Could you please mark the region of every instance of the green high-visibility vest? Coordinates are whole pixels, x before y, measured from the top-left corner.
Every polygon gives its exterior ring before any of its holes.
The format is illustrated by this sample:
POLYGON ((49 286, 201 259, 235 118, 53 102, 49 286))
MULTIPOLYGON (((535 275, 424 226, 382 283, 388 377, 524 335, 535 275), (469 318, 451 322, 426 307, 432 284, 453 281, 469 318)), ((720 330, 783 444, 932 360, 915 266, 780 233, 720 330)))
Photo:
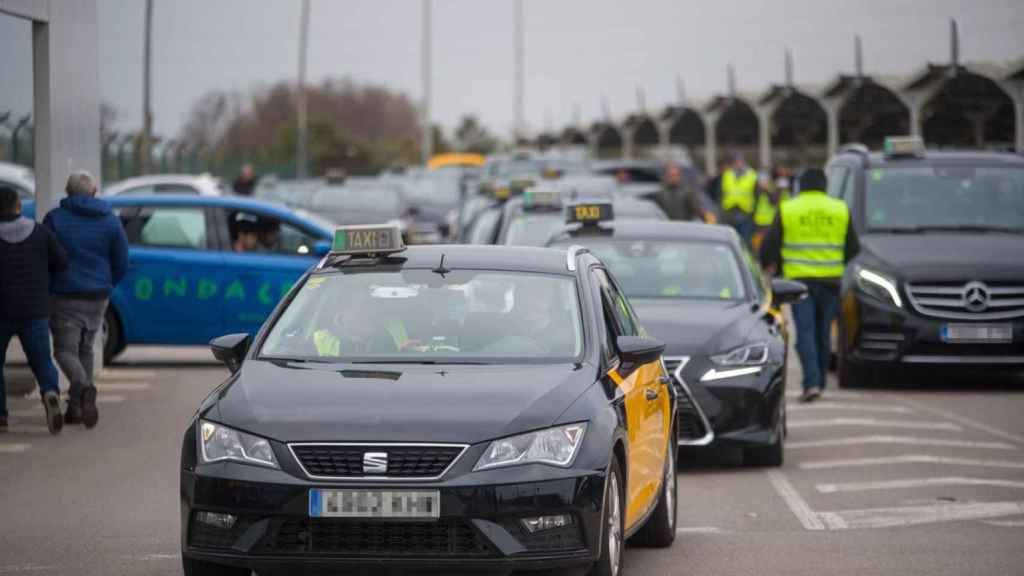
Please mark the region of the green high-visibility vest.
MULTIPOLYGON (((314 332, 313 337, 313 342, 319 356, 339 356, 341 352, 341 340, 328 329, 321 329, 314 332)), ((385 328, 398 350, 402 350, 410 341, 403 323, 397 320, 390 320, 385 323, 385 328)))
POLYGON ((758 178, 757 173, 752 170, 748 170, 738 177, 734 170, 729 169, 722 175, 722 208, 727 211, 733 208, 737 208, 750 215, 754 212, 755 194, 758 178))
MULTIPOLYGON (((766 191, 758 195, 758 199, 754 215, 754 220, 756 225, 762 227, 771 226, 775 219, 778 210, 778 206, 766 191)), ((789 199, 789 194, 788 190, 779 190, 778 204, 781 204, 789 199)))
POLYGON ((804 190, 794 199, 788 201, 779 208, 782 228, 782 267, 783 277, 792 279, 837 278, 843 276, 845 244, 850 215, 847 205, 840 200, 827 196, 823 191, 804 190))

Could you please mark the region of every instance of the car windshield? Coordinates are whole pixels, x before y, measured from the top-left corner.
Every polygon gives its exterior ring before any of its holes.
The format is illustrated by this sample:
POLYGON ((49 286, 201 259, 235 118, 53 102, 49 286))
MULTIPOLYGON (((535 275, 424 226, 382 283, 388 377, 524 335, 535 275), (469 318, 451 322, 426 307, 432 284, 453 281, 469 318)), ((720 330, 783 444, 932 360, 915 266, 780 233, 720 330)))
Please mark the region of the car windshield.
POLYGON ((310 276, 272 328, 260 352, 262 358, 340 362, 463 363, 549 362, 572 361, 583 352, 582 327, 575 281, 572 277, 530 273, 475 270, 457 270, 443 274, 420 269, 382 272, 336 272, 310 276))
POLYGON ((583 244, 611 270, 628 298, 660 298, 738 300, 745 298, 745 290, 738 261, 733 250, 725 243, 699 242, 587 239, 583 244))
POLYGON ((404 188, 407 199, 416 202, 454 206, 459 202, 461 186, 460 181, 457 175, 449 173, 450 174, 434 174, 408 180, 404 188))
POLYGON ((565 224, 565 217, 561 211, 552 211, 552 212, 528 214, 519 214, 512 219, 507 229, 504 243, 508 245, 529 246, 545 246, 556 232, 560 230, 565 224))
POLYGON ((864 209, 868 231, 912 231, 934 229, 1001 230, 1024 232, 1024 169, 1012 167, 949 165, 933 166, 912 166, 871 169, 867 175, 864 209))

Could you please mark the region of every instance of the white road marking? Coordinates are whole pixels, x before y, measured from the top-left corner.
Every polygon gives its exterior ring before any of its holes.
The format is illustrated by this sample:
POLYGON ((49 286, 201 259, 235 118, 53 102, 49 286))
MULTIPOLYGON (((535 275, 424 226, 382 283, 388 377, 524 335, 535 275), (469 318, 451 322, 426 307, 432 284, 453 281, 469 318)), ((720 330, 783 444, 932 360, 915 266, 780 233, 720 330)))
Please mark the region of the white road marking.
POLYGON ((130 560, 153 561, 160 561, 173 560, 180 561, 181 557, 180 553, 156 553, 152 554, 148 554, 139 556, 133 555, 125 555, 121 557, 124 559, 130 560))
POLYGON ((998 479, 955 477, 939 477, 937 478, 919 478, 879 481, 820 484, 816 486, 816 490, 821 493, 859 492, 866 491, 913 488, 941 486, 986 486, 1024 489, 1024 482, 1020 481, 998 479))
POLYGON ((829 419, 799 420, 788 422, 788 427, 792 429, 819 427, 843 427, 847 426, 893 428, 921 430, 932 430, 963 431, 960 425, 949 422, 910 421, 888 420, 881 420, 874 418, 833 418, 829 419))
POLYGON ((0 453, 22 453, 27 451, 31 448, 31 444, 25 443, 0 443, 0 453))
POLYGON ((50 565, 23 564, 21 565, 16 565, 0 566, 0 574, 8 574, 23 573, 40 572, 57 570, 60 566, 50 565))
POLYGON ((97 403, 103 404, 114 403, 121 403, 125 401, 125 396, 121 395, 109 395, 105 394, 97 397, 97 403))
POLYGON ((971 503, 955 503, 902 507, 817 512, 823 520, 832 530, 902 527, 916 525, 964 520, 992 518, 1015 515, 1024 512, 1024 502, 973 502, 971 503))
POLYGON ((1008 450, 1017 450, 1016 445, 1000 442, 984 442, 901 436, 876 435, 794 442, 786 442, 786 450, 826 447, 832 447, 862 445, 877 445, 900 444, 922 446, 947 447, 981 449, 1008 450))
MULTIPOLYGON (((823 397, 827 397, 829 399, 860 399, 865 397, 864 393, 844 391, 837 391, 834 390, 830 391, 825 391, 823 397)), ((796 390, 798 391, 787 391, 786 398, 797 399, 801 396, 802 391, 796 390)))
POLYGON ((841 411, 859 411, 898 414, 910 414, 914 412, 910 408, 902 406, 887 406, 858 403, 817 402, 808 404, 794 404, 787 406, 787 410, 791 412, 841 411))
POLYGON ((97 381, 116 380, 143 380, 156 378, 159 374, 155 371, 147 370, 119 369, 112 369, 101 372, 96 378, 97 381))
POLYGON ((694 534, 720 534, 729 533, 727 531, 715 526, 694 526, 692 527, 681 527, 677 529, 677 535, 694 534))
POLYGON ((1024 445, 1024 436, 1015 434, 993 427, 981 422, 941 409, 932 407, 916 401, 909 400, 905 400, 905 402, 920 410, 955 421, 965 426, 971 427, 976 429, 1018 444, 1024 445))
POLYGON ((814 512, 792 484, 788 480, 783 473, 777 470, 767 470, 766 474, 773 487, 802 525, 805 530, 824 530, 826 527, 819 516, 814 512))
POLYGON ((151 385, 147 382, 137 383, 97 383, 96 386, 99 391, 140 391, 149 389, 151 385))
POLYGON ((984 521, 983 523, 994 526, 1003 527, 1024 527, 1024 520, 1002 520, 1000 521, 984 521))
POLYGON ((802 462, 798 464, 799 468, 807 470, 815 470, 837 468, 877 466, 897 464, 935 464, 1020 469, 1024 469, 1024 462, 993 460, 984 460, 964 458, 947 457, 923 454, 904 455, 872 458, 842 459, 825 460, 802 462))

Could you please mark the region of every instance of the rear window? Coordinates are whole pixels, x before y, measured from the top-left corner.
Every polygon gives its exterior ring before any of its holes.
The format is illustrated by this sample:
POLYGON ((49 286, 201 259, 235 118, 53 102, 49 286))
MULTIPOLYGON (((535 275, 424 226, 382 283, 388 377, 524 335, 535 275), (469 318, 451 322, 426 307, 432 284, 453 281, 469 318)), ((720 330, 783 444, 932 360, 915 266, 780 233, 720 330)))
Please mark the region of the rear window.
POLYGON ((865 206, 866 227, 870 231, 912 231, 938 228, 1003 229, 1024 233, 1024 169, 1015 167, 990 166, 950 165, 928 166, 918 165, 873 168, 866 173, 865 206))

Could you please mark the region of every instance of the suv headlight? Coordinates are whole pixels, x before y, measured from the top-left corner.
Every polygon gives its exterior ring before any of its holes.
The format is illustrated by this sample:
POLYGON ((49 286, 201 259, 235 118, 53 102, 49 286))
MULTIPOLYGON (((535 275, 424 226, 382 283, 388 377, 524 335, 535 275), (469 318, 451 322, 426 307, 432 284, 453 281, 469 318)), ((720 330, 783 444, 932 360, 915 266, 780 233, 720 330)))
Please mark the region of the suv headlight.
POLYGON ((740 347, 721 355, 711 356, 711 360, 715 365, 723 367, 748 366, 758 366, 766 363, 769 355, 767 343, 760 342, 740 347))
POLYGON ((897 283, 893 278, 878 272, 859 266, 855 270, 855 277, 857 288, 866 294, 883 301, 888 302, 898 307, 902 307, 902 301, 897 288, 897 283))
POLYGON ((475 471, 507 466, 536 463, 567 467, 571 465, 582 443, 586 428, 585 422, 563 426, 555 427, 493 441, 480 458, 474 467, 475 471))
POLYGON ((268 440, 227 427, 223 425, 205 421, 200 421, 200 444, 203 463, 210 463, 228 460, 278 468, 278 464, 268 440))

